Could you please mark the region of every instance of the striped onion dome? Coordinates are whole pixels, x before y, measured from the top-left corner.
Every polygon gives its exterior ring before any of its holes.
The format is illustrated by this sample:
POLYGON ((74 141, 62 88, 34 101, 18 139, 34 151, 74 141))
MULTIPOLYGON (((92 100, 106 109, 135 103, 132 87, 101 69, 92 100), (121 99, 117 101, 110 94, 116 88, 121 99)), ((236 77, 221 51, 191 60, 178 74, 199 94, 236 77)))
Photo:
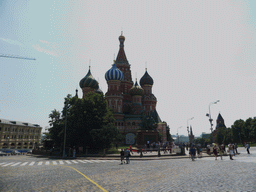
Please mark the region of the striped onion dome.
POLYGON ((141 86, 146 85, 153 85, 154 82, 152 78, 149 74, 148 75, 147 69, 145 73, 143 76, 140 80, 140 84, 141 86))
POLYGON ((142 96, 144 93, 144 89, 139 86, 137 82, 137 79, 136 82, 134 86, 130 89, 129 93, 131 96, 138 95, 142 96))
POLYGON ((91 73, 90 68, 86 76, 82 79, 81 78, 80 85, 81 88, 90 87, 94 89, 98 89, 99 88, 97 80, 95 80, 91 73))
POLYGON ((123 75, 122 71, 121 71, 117 68, 115 64, 113 64, 111 69, 110 69, 105 73, 105 77, 106 81, 113 80, 117 80, 122 81, 123 79, 123 75))

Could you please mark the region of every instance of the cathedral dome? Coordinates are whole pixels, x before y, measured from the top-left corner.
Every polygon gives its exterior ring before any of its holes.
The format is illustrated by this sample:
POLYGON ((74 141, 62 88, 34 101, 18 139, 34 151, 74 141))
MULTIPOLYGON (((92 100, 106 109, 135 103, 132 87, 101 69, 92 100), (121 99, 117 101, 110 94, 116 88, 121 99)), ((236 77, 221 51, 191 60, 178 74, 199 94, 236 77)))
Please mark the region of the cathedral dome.
POLYGON ((97 89, 99 87, 98 84, 97 80, 95 80, 90 71, 90 68, 86 76, 82 79, 81 79, 80 83, 80 87, 82 88, 89 87, 95 89, 97 89))
POLYGON ((135 84, 130 90, 129 93, 131 96, 138 95, 142 96, 144 93, 144 89, 140 87, 139 86, 137 82, 137 80, 135 84))
POLYGON ((117 68, 115 64, 113 64, 111 69, 110 69, 105 73, 105 77, 106 81, 113 80, 117 80, 122 81, 123 79, 123 75, 122 71, 121 71, 117 68))
POLYGON ((152 86, 154 82, 153 81, 152 77, 146 72, 148 71, 146 71, 142 78, 140 80, 140 84, 141 86, 146 85, 151 85, 152 86))

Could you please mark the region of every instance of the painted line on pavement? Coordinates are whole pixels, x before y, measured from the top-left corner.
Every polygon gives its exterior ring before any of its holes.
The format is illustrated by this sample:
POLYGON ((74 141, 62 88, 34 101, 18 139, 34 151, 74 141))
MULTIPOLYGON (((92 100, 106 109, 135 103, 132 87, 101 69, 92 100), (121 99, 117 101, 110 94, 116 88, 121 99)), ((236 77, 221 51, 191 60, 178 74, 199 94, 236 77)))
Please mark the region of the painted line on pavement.
POLYGON ((27 164, 29 162, 24 162, 24 163, 19 166, 23 166, 27 164))
POLYGON ((43 163, 43 161, 41 161, 37 164, 40 165, 44 164, 43 163))
POLYGON ((29 166, 32 166, 36 163, 34 161, 30 163, 29 166))
POLYGON ((13 164, 15 162, 13 162, 9 163, 1 166, 3 167, 13 164))
POLYGON ((60 164, 64 164, 64 162, 60 160, 59 163, 60 164))
POLYGON ((57 162, 55 161, 51 162, 54 164, 52 165, 57 165, 57 162))
POLYGON ((70 166, 65 166, 61 165, 59 166, 68 167, 74 170, 80 174, 84 177, 89 181, 94 184, 103 191, 106 192, 108 191, 106 190, 98 184, 92 180, 82 173, 76 169, 70 166))
POLYGON ((21 163, 22 162, 18 162, 12 165, 10 166, 15 166, 21 163))

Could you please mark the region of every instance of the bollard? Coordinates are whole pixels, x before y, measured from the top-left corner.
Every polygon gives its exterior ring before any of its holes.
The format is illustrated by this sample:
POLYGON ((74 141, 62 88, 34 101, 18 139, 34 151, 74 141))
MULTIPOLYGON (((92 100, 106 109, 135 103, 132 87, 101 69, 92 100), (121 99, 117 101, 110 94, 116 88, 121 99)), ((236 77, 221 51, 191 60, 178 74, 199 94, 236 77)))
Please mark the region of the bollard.
POLYGON ((140 158, 144 157, 143 156, 142 149, 140 149, 140 158))

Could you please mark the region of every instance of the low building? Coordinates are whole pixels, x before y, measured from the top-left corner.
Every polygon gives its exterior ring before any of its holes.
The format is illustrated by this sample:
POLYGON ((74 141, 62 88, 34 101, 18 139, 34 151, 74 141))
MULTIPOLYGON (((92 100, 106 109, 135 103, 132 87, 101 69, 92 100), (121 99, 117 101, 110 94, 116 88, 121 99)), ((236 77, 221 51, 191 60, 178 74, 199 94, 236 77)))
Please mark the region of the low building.
POLYGON ((39 146, 41 138, 41 133, 42 127, 41 127, 37 124, 33 124, 24 122, 8 120, 4 119, 0 119, 0 149, 6 148, 15 149, 33 149, 39 146))

